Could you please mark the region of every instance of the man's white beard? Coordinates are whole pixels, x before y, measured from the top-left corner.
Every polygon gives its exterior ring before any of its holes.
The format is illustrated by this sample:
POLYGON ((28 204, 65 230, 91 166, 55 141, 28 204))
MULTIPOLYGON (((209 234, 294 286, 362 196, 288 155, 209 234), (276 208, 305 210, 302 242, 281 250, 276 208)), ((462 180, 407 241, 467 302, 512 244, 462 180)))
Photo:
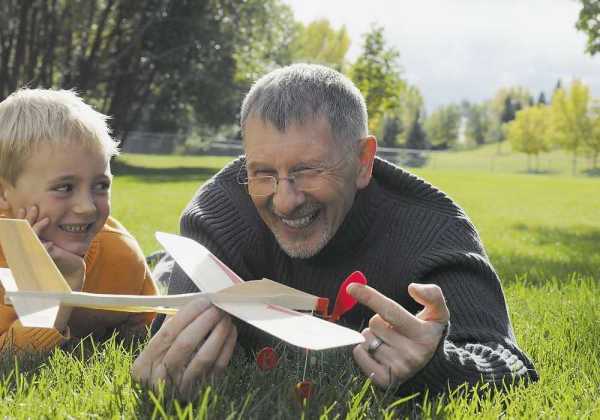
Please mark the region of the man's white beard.
POLYGON ((321 232, 321 237, 315 245, 311 247, 307 245, 304 241, 296 244, 283 243, 275 232, 274 235, 279 245, 286 254, 292 258, 306 259, 314 256, 320 252, 327 244, 333 235, 331 235, 329 228, 321 232))

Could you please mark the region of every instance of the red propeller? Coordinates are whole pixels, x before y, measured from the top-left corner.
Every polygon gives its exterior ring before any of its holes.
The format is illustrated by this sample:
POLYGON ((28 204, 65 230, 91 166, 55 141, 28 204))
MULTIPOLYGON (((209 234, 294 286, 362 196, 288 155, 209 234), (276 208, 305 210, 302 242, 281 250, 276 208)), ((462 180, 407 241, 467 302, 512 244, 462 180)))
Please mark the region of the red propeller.
POLYGON ((330 320, 334 322, 338 320, 345 313, 351 309, 357 302, 352 296, 348 294, 346 290, 348 285, 352 283, 359 283, 365 285, 367 284, 367 280, 364 274, 359 271, 355 271, 346 278, 341 285, 338 291, 333 311, 331 315, 330 320))

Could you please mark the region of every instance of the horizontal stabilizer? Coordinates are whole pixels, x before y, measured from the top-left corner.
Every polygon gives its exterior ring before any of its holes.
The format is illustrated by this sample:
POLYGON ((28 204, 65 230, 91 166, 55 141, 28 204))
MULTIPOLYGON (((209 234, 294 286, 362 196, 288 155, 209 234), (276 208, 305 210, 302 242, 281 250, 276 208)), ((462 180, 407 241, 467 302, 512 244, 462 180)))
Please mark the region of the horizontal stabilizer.
POLYGON ((26 327, 47 328, 52 328, 60 307, 60 301, 54 300, 30 298, 13 298, 12 301, 13 306, 18 314, 21 324, 26 327))
POLYGON ((276 305, 216 303, 217 306, 234 316, 280 339, 298 347, 313 350, 322 350, 356 344, 364 341, 362 334, 350 329, 316 317, 301 313, 276 305))

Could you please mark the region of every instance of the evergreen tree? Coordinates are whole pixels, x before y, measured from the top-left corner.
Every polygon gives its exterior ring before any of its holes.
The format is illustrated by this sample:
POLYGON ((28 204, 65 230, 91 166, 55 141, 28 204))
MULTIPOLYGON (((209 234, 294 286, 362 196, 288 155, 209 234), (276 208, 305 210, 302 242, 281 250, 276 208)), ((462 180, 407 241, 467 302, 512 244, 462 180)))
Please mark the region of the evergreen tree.
POLYGON ((417 112, 414 120, 407 134, 406 147, 410 149, 423 150, 428 148, 428 144, 426 134, 421 124, 420 119, 420 112, 417 112))
POLYGON ((504 101, 504 107, 501 116, 501 123, 507 123, 513 120, 514 120, 516 113, 514 105, 511 97, 507 95, 504 101))
POLYGON ((402 131, 402 127, 401 122, 399 118, 395 116, 390 117, 386 116, 384 118, 383 131, 382 142, 383 146, 388 147, 397 147, 397 140, 399 135, 402 131))
POLYGON ((542 92, 544 91, 540 92, 537 102, 537 105, 547 105, 547 101, 544 92, 542 92))

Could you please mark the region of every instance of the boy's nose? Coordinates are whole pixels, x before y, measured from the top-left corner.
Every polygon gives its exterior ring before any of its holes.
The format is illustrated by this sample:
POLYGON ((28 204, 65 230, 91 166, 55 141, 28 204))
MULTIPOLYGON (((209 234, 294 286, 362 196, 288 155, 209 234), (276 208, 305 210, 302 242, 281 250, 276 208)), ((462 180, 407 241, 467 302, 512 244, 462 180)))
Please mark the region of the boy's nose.
POLYGON ((75 202, 73 207, 73 211, 78 214, 92 214, 96 212, 96 205, 92 196, 88 194, 83 193, 78 195, 75 202))
POLYGON ((302 205, 305 201, 305 195, 302 191, 298 190, 294 184, 287 179, 280 179, 272 200, 275 213, 281 215, 287 215, 292 214, 295 209, 302 205))

